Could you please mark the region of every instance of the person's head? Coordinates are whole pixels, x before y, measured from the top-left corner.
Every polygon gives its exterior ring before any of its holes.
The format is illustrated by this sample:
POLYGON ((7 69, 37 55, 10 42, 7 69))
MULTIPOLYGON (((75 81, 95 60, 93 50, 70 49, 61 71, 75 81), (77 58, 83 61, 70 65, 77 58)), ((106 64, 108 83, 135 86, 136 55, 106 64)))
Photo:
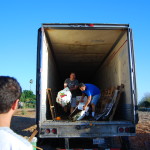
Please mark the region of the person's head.
POLYGON ((0 76, 0 114, 8 113, 11 109, 14 111, 17 109, 19 99, 20 99, 22 91, 21 87, 17 80, 15 78, 7 76, 0 76))
POLYGON ((84 83, 80 83, 79 86, 79 88, 81 91, 85 91, 86 87, 84 83))
POLYGON ((72 72, 70 75, 70 80, 75 80, 76 76, 75 73, 72 72))

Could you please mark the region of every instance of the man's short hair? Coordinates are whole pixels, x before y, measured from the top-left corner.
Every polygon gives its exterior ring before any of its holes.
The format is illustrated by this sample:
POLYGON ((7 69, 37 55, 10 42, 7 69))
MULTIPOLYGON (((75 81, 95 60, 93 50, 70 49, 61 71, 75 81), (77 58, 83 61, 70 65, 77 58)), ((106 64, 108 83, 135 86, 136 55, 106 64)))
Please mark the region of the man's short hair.
POLYGON ((20 99, 22 91, 21 87, 17 80, 15 78, 7 76, 0 76, 0 114, 5 113, 7 113, 11 108, 14 102, 18 99, 20 99))
POLYGON ((71 72, 70 75, 73 74, 75 75, 75 72, 71 72))
POLYGON ((80 83, 79 86, 80 87, 78 88, 85 87, 85 84, 84 83, 80 83))

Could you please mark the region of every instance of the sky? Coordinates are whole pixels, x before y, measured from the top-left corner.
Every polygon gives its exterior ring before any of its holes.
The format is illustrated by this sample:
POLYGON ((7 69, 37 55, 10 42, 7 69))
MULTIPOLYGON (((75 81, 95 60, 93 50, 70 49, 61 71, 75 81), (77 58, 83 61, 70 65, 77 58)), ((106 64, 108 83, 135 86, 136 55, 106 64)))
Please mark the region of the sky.
POLYGON ((138 94, 138 101, 140 101, 145 94, 150 92, 149 84, 150 84, 150 42, 150 0, 128 0, 124 1, 118 0, 77 0, 75 1, 65 0, 11 0, 0 1, 0 75, 7 75, 15 77, 20 83, 23 89, 30 90, 30 85, 29 83, 30 79, 33 79, 33 83, 31 87, 35 94, 36 81, 36 60, 37 38, 37 31, 39 27, 40 29, 42 23, 108 23, 129 24, 133 30, 134 36, 134 45, 136 65, 137 84, 138 94))

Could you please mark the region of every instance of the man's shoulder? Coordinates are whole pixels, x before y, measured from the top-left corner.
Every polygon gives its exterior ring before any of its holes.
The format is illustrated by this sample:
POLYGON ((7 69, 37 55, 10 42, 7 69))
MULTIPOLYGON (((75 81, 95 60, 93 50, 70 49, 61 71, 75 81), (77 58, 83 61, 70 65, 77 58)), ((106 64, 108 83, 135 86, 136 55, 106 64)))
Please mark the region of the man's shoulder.
POLYGON ((0 128, 0 145, 3 145, 4 148, 6 145, 10 145, 9 146, 14 148, 15 149, 16 147, 16 150, 22 147, 23 148, 19 150, 25 150, 23 149, 28 148, 30 150, 32 149, 32 145, 25 139, 19 135, 13 132, 11 129, 7 128, 0 128))
POLYGON ((97 87, 93 84, 88 83, 84 85, 86 85, 86 86, 94 88, 95 87, 97 87))
POLYGON ((87 91, 90 91, 95 89, 97 87, 92 84, 85 84, 87 88, 87 91))
POLYGON ((85 86, 87 86, 89 89, 89 87, 93 87, 93 85, 88 83, 86 83, 85 86))
POLYGON ((64 82, 69 82, 70 80, 70 78, 68 78, 64 80, 66 81, 64 82))
POLYGON ((78 82, 78 80, 76 79, 73 81, 78 82))

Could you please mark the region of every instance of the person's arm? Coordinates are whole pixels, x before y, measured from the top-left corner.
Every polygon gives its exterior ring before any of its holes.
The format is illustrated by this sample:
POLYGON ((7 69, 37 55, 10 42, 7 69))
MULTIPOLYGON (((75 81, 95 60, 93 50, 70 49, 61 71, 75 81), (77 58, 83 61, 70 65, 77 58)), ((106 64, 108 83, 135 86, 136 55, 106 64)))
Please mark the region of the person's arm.
POLYGON ((82 96, 80 102, 83 102, 84 96, 85 98, 85 93, 82 93, 82 96))
POLYGON ((68 87, 67 86, 67 83, 64 83, 64 88, 68 87))
POLYGON ((83 107, 83 109, 84 111, 89 104, 91 102, 92 96, 88 96, 88 98, 86 103, 83 107))
POLYGON ((91 101, 92 97, 92 95, 90 91, 91 90, 87 90, 87 95, 88 97, 86 102, 84 106, 83 105, 83 110, 85 110, 88 105, 91 101))
POLYGON ((66 88, 68 86, 67 79, 64 81, 64 88, 66 88))
POLYGON ((85 93, 82 93, 81 99, 76 103, 79 104, 80 102, 84 102, 84 100, 83 100, 85 96, 85 93))

